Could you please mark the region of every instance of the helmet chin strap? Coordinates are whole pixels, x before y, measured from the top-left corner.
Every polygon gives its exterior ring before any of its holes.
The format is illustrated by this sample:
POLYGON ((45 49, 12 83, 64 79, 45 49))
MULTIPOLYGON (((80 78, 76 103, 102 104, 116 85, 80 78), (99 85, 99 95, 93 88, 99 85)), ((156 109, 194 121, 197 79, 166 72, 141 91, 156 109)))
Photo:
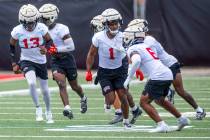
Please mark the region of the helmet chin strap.
POLYGON ((109 28, 109 32, 113 35, 117 35, 115 34, 119 33, 119 29, 114 30, 114 31, 109 28))

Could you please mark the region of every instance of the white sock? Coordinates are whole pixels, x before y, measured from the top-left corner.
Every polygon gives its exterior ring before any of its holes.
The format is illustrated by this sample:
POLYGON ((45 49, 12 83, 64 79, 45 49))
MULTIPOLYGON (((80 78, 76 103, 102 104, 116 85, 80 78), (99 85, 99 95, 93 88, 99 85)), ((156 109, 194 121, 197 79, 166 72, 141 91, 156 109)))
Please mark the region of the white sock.
POLYGON ((165 125, 167 124, 163 121, 161 121, 156 124, 159 126, 165 125))
POLYGON ((123 123, 125 123, 129 124, 129 119, 123 119, 123 123))
POLYGON ((135 106, 130 109, 133 111, 135 111, 137 108, 136 104, 135 106))
POLYGON ((203 112, 203 109, 202 108, 198 106, 196 110, 196 112, 203 112))
POLYGON ((67 104, 64 108, 64 110, 71 110, 71 107, 68 105, 67 104))
POLYGON ((115 109, 115 112, 118 113, 122 113, 122 110, 120 109, 115 109))

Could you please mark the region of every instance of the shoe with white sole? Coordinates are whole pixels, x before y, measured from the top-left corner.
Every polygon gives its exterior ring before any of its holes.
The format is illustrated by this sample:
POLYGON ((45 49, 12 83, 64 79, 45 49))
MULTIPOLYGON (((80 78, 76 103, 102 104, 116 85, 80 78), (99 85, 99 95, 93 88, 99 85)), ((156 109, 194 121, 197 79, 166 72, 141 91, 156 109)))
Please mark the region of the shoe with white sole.
POLYGON ((156 125, 158 126, 154 129, 148 132, 155 133, 165 133, 169 132, 169 126, 164 122, 162 123, 160 124, 162 125, 156 125))
POLYGON ((202 112, 198 112, 197 110, 196 115, 196 119, 198 120, 202 120, 204 117, 205 119, 206 113, 205 111, 204 108, 202 112))
POLYGON ((43 112, 42 114, 42 109, 43 108, 40 107, 36 108, 36 121, 43 121, 43 115, 42 117, 43 112))
POLYGON ((178 126, 177 131, 181 131, 184 127, 190 124, 190 120, 186 117, 183 116, 179 118, 178 121, 178 126))
POLYGON ((46 111, 48 112, 45 112, 46 119, 46 123, 49 124, 55 123, 54 122, 52 115, 52 112, 50 111, 46 111))

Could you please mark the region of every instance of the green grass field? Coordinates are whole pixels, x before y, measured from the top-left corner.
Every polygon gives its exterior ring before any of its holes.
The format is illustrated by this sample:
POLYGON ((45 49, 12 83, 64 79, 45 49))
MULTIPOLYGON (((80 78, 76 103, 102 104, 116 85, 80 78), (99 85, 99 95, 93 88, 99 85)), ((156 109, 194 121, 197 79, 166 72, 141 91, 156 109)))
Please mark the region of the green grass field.
MULTIPOLYGON (((204 120, 200 121, 194 119, 193 114, 188 114, 190 117, 192 127, 183 129, 183 131, 160 134, 161 133, 149 133, 145 131, 155 125, 153 121, 143 112, 143 116, 138 119, 135 125, 141 129, 135 130, 124 130, 121 123, 113 126, 109 126, 108 123, 112 118, 114 114, 105 114, 103 108, 103 97, 100 92, 100 89, 83 89, 88 97, 88 112, 85 114, 81 114, 79 110, 80 104, 78 96, 71 90, 69 90, 69 96, 70 102, 74 115, 74 120, 69 120, 62 116, 63 106, 59 96, 58 92, 52 92, 52 109, 54 116, 55 124, 46 124, 44 121, 40 123, 35 122, 35 109, 33 106, 31 97, 28 95, 1 96, 1 92, 22 89, 27 89, 27 85, 25 80, 6 82, 0 82, 0 140, 57 140, 68 139, 85 140, 83 139, 100 140, 120 140, 124 139, 128 140, 133 139, 145 139, 149 140, 158 139, 200 139, 206 139, 210 140, 210 121, 209 117, 210 107, 210 76, 184 76, 184 82, 185 88, 191 93, 201 107, 204 107, 208 113, 207 117, 204 120)), ((177 95, 175 97, 175 106, 182 112, 194 112, 194 110, 184 101, 177 95)), ((140 92, 142 91, 144 84, 133 84, 130 88, 136 103, 138 105, 140 92)), ((164 120, 170 125, 176 125, 176 119, 171 116, 163 116, 164 120)), ((50 80, 49 84, 51 88, 56 86, 54 81, 50 80)), ((87 84, 80 76, 79 80, 81 84, 87 84)), ((164 110, 157 106, 159 112, 164 113, 164 110)), ((41 94, 40 99, 43 109, 44 107, 41 94)))

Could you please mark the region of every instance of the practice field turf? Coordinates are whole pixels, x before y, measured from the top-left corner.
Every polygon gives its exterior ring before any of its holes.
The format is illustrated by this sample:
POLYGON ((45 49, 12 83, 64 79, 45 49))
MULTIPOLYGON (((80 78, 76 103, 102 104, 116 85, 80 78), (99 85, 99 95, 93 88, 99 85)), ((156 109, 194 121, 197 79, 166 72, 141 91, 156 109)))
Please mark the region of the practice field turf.
MULTIPOLYGON (((25 80, 5 82, 0 82, 0 140, 58 140, 69 139, 83 140, 87 139, 94 140, 116 140, 145 139, 149 140, 158 139, 193 139, 198 140, 203 139, 210 140, 210 76, 183 76, 184 84, 186 88, 193 96, 201 107, 205 108, 208 116, 203 120, 199 121, 194 119, 194 110, 182 99, 177 95, 175 95, 175 106, 182 112, 189 117, 191 121, 191 125, 180 132, 174 131, 174 132, 159 134, 161 133, 149 133, 148 131, 154 127, 154 122, 147 116, 145 112, 141 116, 131 130, 124 130, 121 123, 111 126, 107 124, 112 118, 114 113, 108 114, 104 113, 103 106, 103 96, 102 96, 99 88, 90 89, 93 87, 85 85, 84 91, 88 97, 88 112, 85 114, 81 114, 79 110, 80 106, 79 98, 72 90, 68 90, 70 102, 74 115, 74 120, 69 120, 62 115, 63 107, 57 89, 54 81, 50 80, 49 84, 52 90, 51 98, 52 100, 52 107, 55 123, 53 124, 46 124, 45 121, 39 123, 35 121, 35 108, 33 107, 32 100, 27 91, 27 85, 25 80), (5 95, 6 91, 11 94, 5 95)), ((131 85, 130 91, 134 97, 136 104, 138 104, 140 92, 142 91, 144 83, 136 83, 131 85)), ((168 124, 172 126, 176 126, 176 119, 170 115, 164 110, 157 106, 158 110, 168 124)), ((81 84, 87 84, 81 76, 79 80, 81 84)), ((40 95, 40 100, 43 110, 44 106, 42 99, 42 95, 40 95)))

